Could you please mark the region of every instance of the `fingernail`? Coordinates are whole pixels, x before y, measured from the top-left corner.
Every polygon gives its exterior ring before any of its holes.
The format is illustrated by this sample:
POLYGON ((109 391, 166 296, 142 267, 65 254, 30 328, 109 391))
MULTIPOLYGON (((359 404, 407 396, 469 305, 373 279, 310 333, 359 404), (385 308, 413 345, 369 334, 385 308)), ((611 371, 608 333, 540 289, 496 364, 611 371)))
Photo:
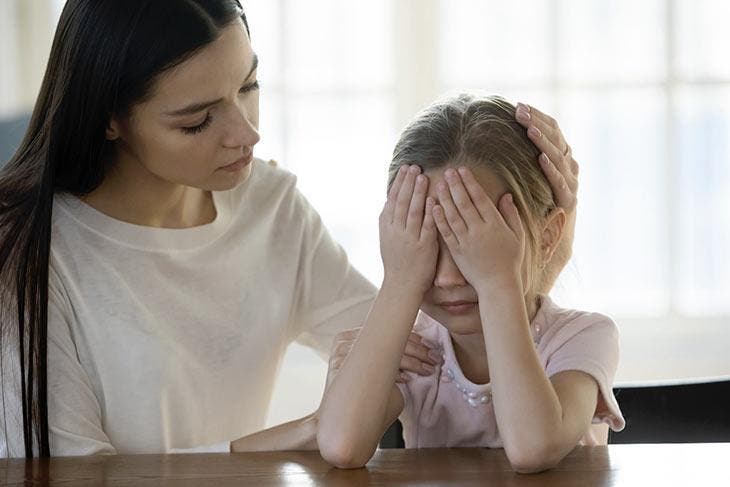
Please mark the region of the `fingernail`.
POLYGON ((543 165, 548 166, 550 165, 550 161, 548 157, 545 153, 541 153, 539 157, 539 160, 543 165))
POLYGON ((519 108, 516 112, 516 118, 521 121, 526 122, 530 120, 531 116, 528 111, 525 110, 521 108, 519 108))
POLYGON ((534 137, 541 137, 542 135, 541 131, 536 127, 534 126, 530 126, 528 129, 528 134, 533 136, 534 137))
POLYGON ((465 175, 467 171, 466 167, 462 167, 464 166, 460 167, 459 167, 458 171, 461 175, 465 175))
POLYGON ((409 169, 412 174, 418 174, 420 171, 420 167, 415 165, 411 165, 409 169))
POLYGON ((425 182, 425 178, 424 176, 419 174, 416 179, 417 184, 423 184, 425 182))
POLYGON ((421 369, 425 372, 426 372, 426 375, 429 375, 435 372, 435 367, 429 364, 424 363, 421 365, 421 369))
POLYGON ((530 111, 530 106, 521 102, 518 102, 517 105, 517 109, 520 109, 525 111, 529 113, 530 111))

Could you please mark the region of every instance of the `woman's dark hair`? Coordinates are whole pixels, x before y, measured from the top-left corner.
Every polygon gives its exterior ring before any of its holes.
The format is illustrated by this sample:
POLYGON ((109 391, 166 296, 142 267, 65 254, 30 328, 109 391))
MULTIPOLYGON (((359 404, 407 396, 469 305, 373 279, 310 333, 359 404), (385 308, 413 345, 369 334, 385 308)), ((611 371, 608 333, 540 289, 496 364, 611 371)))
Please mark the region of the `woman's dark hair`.
MULTIPOLYGON (((104 137, 112 115, 126 116, 131 108, 149 96, 160 74, 184 61, 217 38, 222 28, 239 18, 249 29, 239 0, 68 0, 60 17, 46 71, 27 131, 18 150, 0 172, 0 351, 17 350, 19 360, 20 386, 22 421, 26 457, 50 455, 48 427, 47 367, 48 286, 53 200, 55 192, 68 192, 79 195, 87 194, 99 186, 104 178, 115 146, 104 137)), ((3 412, 7 414, 7 394, 3 385, 3 412)), ((4 381, 7 375, 0 368, 0 375, 4 381)), ((5 438, 10 442, 6 426, 5 438)))

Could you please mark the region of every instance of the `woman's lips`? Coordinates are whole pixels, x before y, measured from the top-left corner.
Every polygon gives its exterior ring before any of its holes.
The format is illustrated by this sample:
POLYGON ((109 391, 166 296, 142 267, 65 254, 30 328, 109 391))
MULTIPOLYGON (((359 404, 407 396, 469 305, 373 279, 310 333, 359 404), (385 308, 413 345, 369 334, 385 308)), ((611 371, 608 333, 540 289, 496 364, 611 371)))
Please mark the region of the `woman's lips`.
POLYGON ((252 152, 245 156, 244 156, 236 161, 228 165, 219 168, 225 171, 234 172, 239 171, 248 165, 252 161, 253 157, 253 153, 252 152))

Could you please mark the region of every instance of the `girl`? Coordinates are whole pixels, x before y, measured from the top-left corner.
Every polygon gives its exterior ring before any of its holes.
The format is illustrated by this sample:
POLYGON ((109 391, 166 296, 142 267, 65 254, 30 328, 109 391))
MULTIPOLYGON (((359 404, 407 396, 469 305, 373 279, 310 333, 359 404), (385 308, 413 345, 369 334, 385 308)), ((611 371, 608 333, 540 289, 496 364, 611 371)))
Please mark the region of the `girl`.
MULTIPOLYGON (((610 318, 598 314, 561 309, 537 290, 545 289, 546 271, 558 248, 565 228, 565 211, 556 204, 548 181, 532 162, 539 152, 514 120, 516 108, 502 99, 463 95, 437 103, 423 111, 405 130, 395 149, 390 171, 388 198, 380 218, 381 252, 384 265, 384 282, 357 340, 326 393, 320 411, 318 442, 322 456, 337 467, 362 467, 373 454, 383 432, 399 414, 403 424, 406 447, 443 447, 472 446, 503 447, 515 471, 532 472, 551 468, 577 444, 606 443, 606 423, 618 432, 625 424, 611 390, 618 359, 617 330, 610 318), (433 377, 412 377, 404 384, 394 387, 399 361, 415 319, 415 330, 443 351, 443 362, 433 377)), ((540 156, 544 165, 551 164, 547 157, 540 156)))

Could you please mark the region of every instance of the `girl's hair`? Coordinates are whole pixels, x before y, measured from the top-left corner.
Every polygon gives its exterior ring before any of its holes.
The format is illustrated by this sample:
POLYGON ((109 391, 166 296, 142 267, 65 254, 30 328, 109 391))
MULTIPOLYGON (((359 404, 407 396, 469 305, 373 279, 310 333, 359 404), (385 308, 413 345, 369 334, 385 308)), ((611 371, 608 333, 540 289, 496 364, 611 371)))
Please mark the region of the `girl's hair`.
MULTIPOLYGON (((224 27, 240 18, 249 29, 239 0, 67 0, 59 21, 46 71, 27 131, 18 150, 0 173, 0 351, 18 350, 21 394, 25 456, 49 456, 47 382, 47 334, 49 266, 54 192, 67 192, 80 195, 89 193, 102 183, 115 147, 105 136, 112 116, 127 116, 132 108, 149 97, 160 74, 181 63, 217 38, 224 27)), ((3 411, 7 414, 5 388, 3 384, 3 411)), ((5 438, 10 442, 6 425, 5 438)))
MULTIPOLYGON (((515 119, 515 106, 498 96, 481 97, 469 94, 460 94, 436 102, 420 112, 403 131, 394 149, 392 161, 389 168, 388 189, 392 183, 400 166, 406 164, 417 164, 424 171, 454 165, 463 165, 486 168, 502 180, 512 195, 526 228, 533 263, 537 262, 542 224, 545 218, 556 206, 550 185, 536 162, 540 152, 527 136, 525 130, 515 119)), ((542 289, 539 273, 530 272, 536 278, 531 289, 542 289)))

